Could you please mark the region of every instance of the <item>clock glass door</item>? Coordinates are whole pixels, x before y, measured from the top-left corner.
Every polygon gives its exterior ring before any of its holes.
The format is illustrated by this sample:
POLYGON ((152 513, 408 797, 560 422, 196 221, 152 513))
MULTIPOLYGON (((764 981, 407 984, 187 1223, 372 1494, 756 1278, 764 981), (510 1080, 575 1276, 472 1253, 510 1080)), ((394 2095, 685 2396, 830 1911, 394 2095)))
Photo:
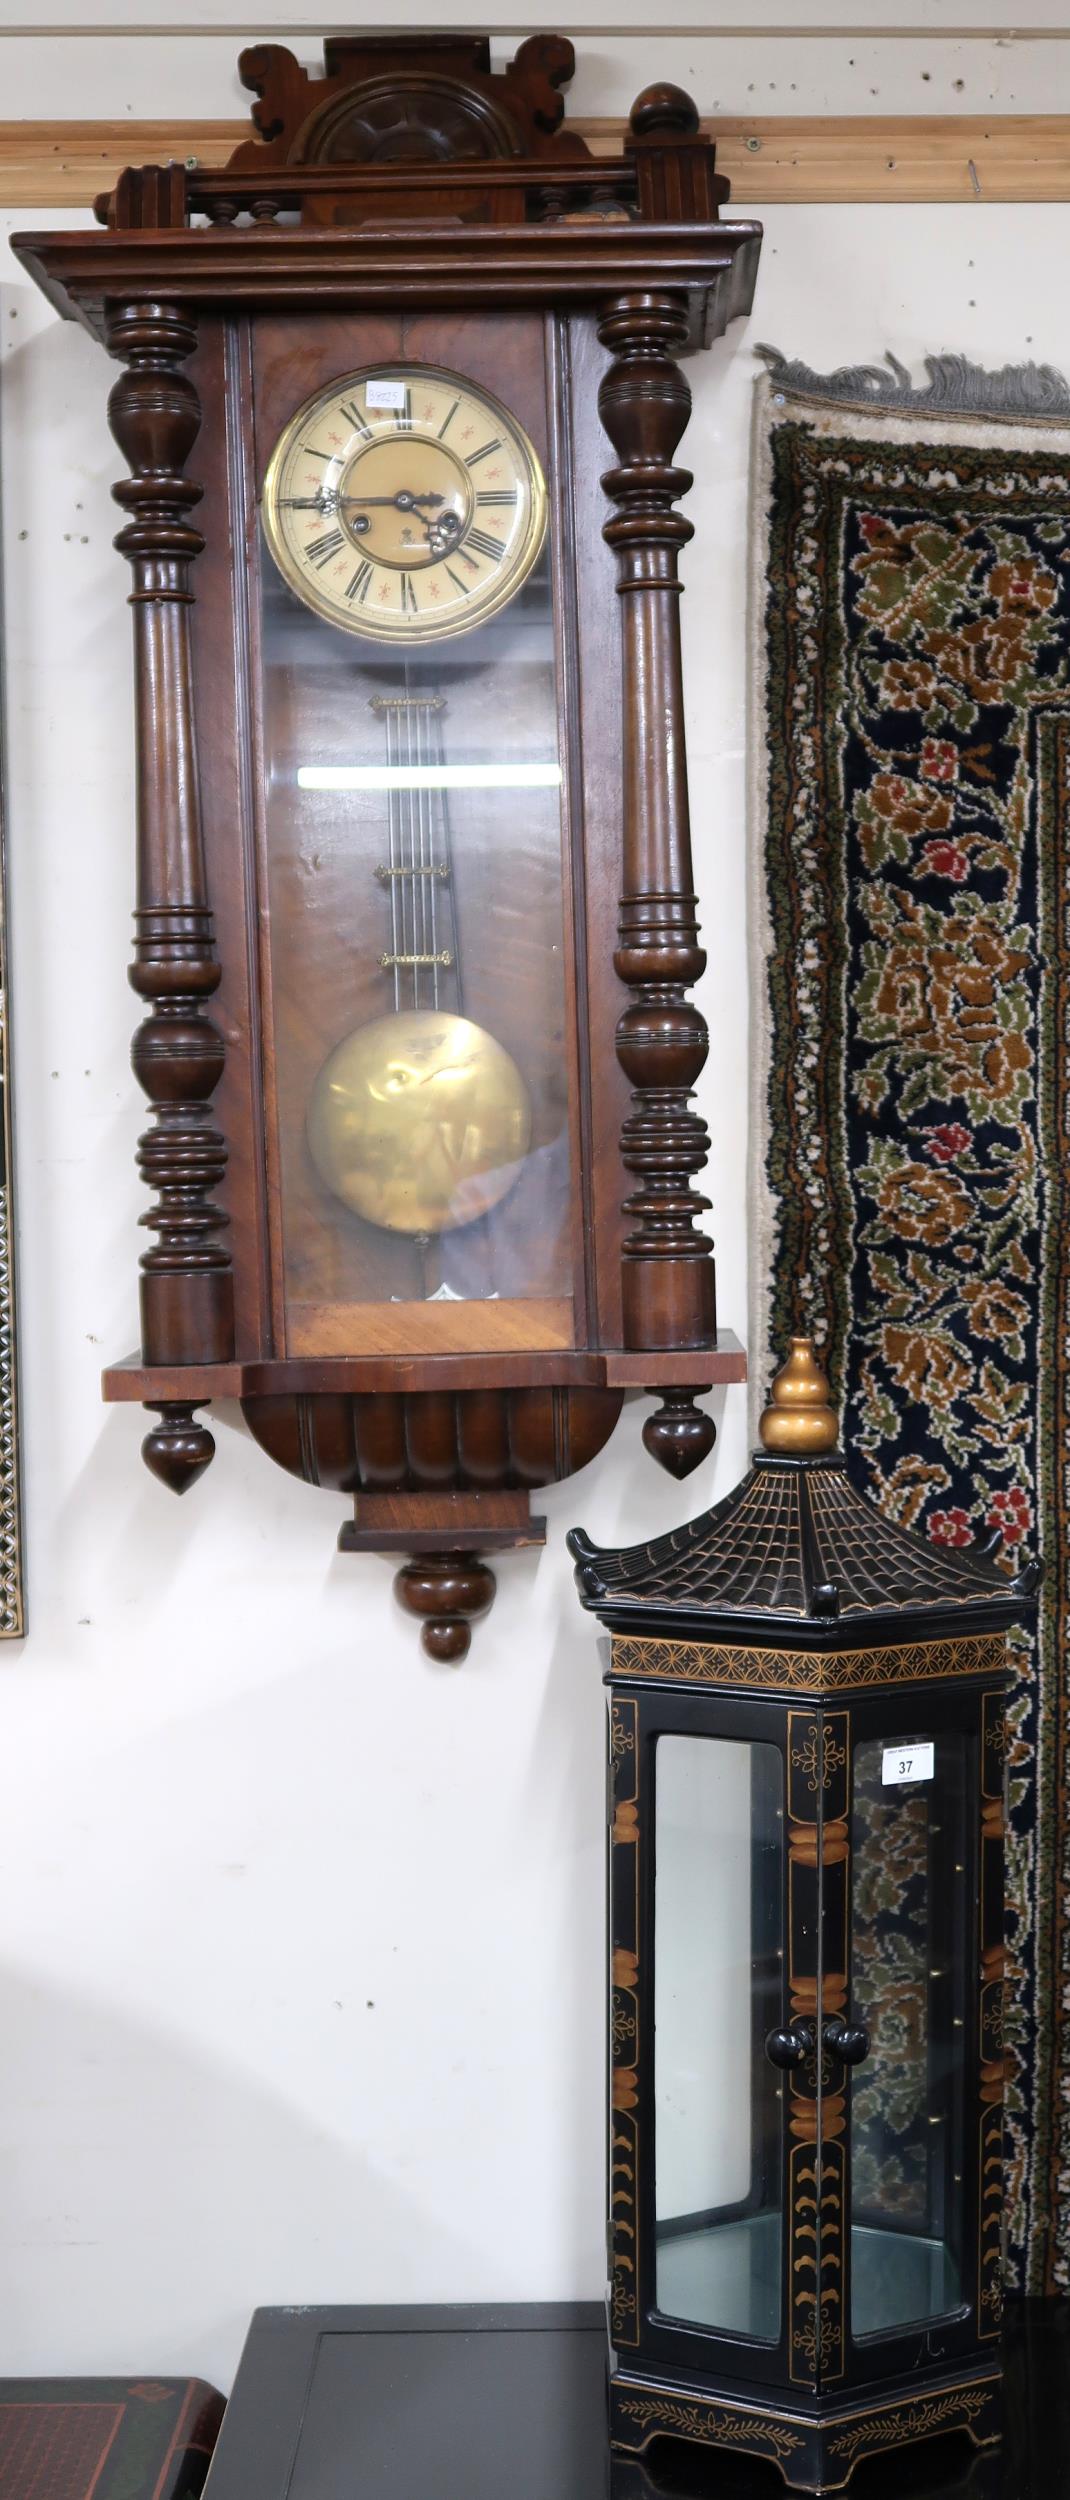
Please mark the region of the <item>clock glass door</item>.
POLYGON ((903 1708, 855 1746, 853 1769, 851 2002, 854 2018, 865 2025, 871 2047, 850 2084, 851 2250, 851 2323, 856 2340, 914 2332, 965 2313, 973 2293, 964 2232, 967 2133, 963 2075, 968 2016, 971 1923, 976 1917, 976 1892, 968 1840, 969 1750, 964 1730, 904 1720, 903 1708))
POLYGON ((765 2056, 765 2035, 782 2020, 784 1972, 783 1757, 774 1743, 674 1733, 659 1736, 656 1749, 654 2066, 656 2153, 656 2305, 661 2318, 683 2327, 719 2330, 749 2345, 778 2346, 782 2332, 783 2154, 783 2077, 765 2056))
POLYGON ((543 466, 520 419, 483 388, 445 367, 398 362, 330 378, 288 418, 276 439, 264 483, 259 632, 270 966, 278 1314, 291 1353, 569 1346, 582 1341, 582 1228, 574 1222, 576 1063, 558 662, 543 466))

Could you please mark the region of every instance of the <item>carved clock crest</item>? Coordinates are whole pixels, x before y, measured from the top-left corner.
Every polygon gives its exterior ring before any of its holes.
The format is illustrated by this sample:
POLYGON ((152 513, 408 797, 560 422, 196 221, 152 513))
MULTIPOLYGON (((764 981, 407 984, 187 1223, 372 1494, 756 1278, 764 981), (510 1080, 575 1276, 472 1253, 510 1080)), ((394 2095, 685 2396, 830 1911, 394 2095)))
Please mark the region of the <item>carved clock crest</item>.
POLYGON ((313 78, 284 46, 256 45, 241 55, 240 77, 258 98, 252 117, 260 137, 237 150, 231 164, 257 170, 267 165, 455 164, 463 159, 553 158, 573 161, 590 159, 584 142, 561 131, 565 108, 561 91, 574 73, 572 44, 557 36, 534 36, 522 45, 504 75, 491 74, 488 38, 447 35, 418 39, 339 37, 324 42, 324 77, 313 78))
POLYGON ((141 1268, 142 1350, 106 1374, 106 1394, 151 1408, 146 1461, 176 1491, 196 1480, 214 1452, 201 1409, 236 1397, 257 1440, 284 1468, 355 1499, 342 1547, 404 1556, 397 1586, 436 1658, 460 1656, 495 1587, 487 1555, 542 1539, 529 1496, 597 1455, 630 1388, 659 1396, 643 1437, 659 1463, 686 1474, 713 1442, 699 1393, 744 1371, 741 1350, 717 1338, 712 1243, 694 1226, 708 1138, 691 1100, 708 1041, 690 991, 703 966, 693 891, 681 695, 678 558, 692 527, 677 507, 692 480, 675 462, 691 401, 680 361, 750 306, 760 232, 718 214, 728 194, 689 99, 667 86, 640 97, 622 150, 601 157, 562 127, 572 45, 539 35, 496 73, 482 37, 332 38, 318 77, 272 43, 241 55, 256 131, 224 168, 129 168, 97 210, 103 232, 19 237, 19 255, 60 311, 83 320, 121 365, 109 412, 128 473, 116 488, 132 585, 138 754, 138 858, 133 983, 146 1008, 133 1059, 153 1115, 139 1163, 154 1198, 141 1268))

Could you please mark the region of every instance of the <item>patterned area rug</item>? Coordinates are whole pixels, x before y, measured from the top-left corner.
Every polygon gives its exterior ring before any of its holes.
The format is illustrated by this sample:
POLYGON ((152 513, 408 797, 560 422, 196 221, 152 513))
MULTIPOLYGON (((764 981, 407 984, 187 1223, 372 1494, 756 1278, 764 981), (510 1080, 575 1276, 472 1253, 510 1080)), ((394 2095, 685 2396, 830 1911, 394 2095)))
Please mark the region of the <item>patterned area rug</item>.
POLYGON ((1011 1555, 1040 1544, 1048 1572, 1040 1636, 1018 1653, 1010 1752, 1008 2090, 1009 2283, 1019 2291, 1070 2289, 1070 1672, 1067 1668, 1070 1312, 1066 1160, 1070 1121, 1070 435, 1065 420, 957 419, 934 397, 870 376, 861 407, 822 402, 818 380, 782 367, 758 386, 755 758, 760 759, 753 923, 756 934, 754 1200, 759 1209, 752 1376, 759 1399, 790 1331, 813 1326, 828 1353, 853 1473, 891 1515, 953 1545, 1001 1528, 1011 1555))

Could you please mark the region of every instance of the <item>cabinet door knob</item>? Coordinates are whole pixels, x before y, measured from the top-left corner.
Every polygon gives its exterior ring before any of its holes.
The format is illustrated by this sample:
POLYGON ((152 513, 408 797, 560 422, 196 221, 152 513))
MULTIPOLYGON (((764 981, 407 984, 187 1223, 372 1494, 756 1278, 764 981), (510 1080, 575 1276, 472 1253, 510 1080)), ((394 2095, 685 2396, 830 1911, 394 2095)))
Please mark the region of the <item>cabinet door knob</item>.
POLYGON ((813 2025, 806 2021, 795 2024, 792 2029, 773 2029, 768 2033, 765 2043, 765 2054, 776 2067, 786 2070, 800 2065, 816 2048, 816 2037, 813 2025))
POLYGON ((871 2044, 869 2033, 863 2024, 848 2024, 841 2015, 832 2015, 825 2020, 822 2030, 822 2044, 846 2066, 859 2065, 868 2056, 871 2044))
MULTIPOLYGON (((847 2066, 859 2065, 870 2054, 870 2034, 862 2024, 847 2024, 841 2015, 826 2017, 822 2025, 821 2046, 847 2066)), ((765 2052, 771 2063, 784 2070, 796 2067, 815 2051, 817 2044, 815 2029, 811 2022, 799 2021, 791 2029, 772 2029, 765 2039, 765 2052)))

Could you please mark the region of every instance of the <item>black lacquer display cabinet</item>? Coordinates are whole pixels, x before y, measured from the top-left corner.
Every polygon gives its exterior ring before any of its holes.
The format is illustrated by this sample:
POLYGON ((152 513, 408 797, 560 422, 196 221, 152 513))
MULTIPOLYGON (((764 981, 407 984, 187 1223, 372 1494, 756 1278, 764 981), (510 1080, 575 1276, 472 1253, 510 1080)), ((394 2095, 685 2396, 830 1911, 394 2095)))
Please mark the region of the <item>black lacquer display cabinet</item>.
POLYGON ((823 1377, 801 1338, 776 1381, 755 1462, 742 1484, 710 1513, 648 1546, 608 1553, 573 1535, 581 1598, 610 1629, 611 2120, 609 2157, 611 2436, 617 2450, 642 2451, 666 2435, 772 2460, 791 2487, 840 2489, 863 2458, 948 2430, 986 2446, 999 2437, 1002 2200, 1003 1774, 1008 1628, 1032 1613, 1038 1566, 1009 1577, 993 1550, 943 1548, 887 1519, 849 1482, 823 1377))

